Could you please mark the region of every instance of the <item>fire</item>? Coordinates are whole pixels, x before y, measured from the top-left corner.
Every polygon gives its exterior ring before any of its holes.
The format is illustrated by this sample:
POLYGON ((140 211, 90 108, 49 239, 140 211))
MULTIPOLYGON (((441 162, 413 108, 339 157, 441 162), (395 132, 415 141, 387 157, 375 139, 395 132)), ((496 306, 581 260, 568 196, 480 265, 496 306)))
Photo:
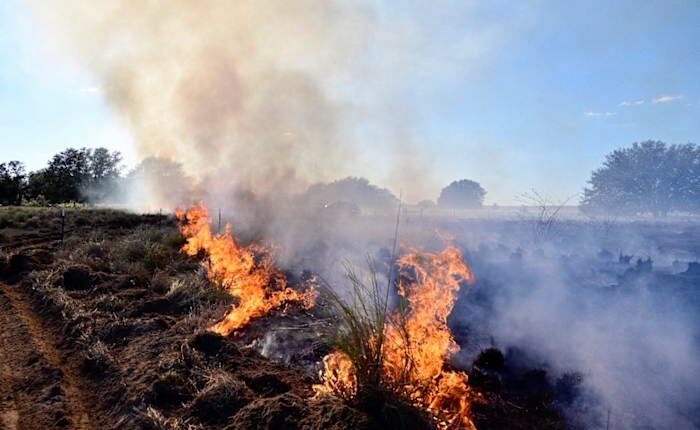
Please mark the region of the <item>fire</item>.
POLYGON ((346 400, 352 399, 357 394, 357 381, 355 369, 349 357, 344 353, 340 351, 334 351, 324 357, 323 362, 324 369, 322 377, 322 384, 313 386, 314 391, 318 394, 329 394, 337 396, 346 400))
POLYGON ((228 312, 224 319, 212 327, 211 330, 225 336, 249 323, 252 319, 260 317, 289 302, 296 301, 301 302, 307 307, 312 307, 316 294, 314 289, 302 293, 289 287, 284 276, 274 267, 271 254, 267 249, 257 246, 242 247, 236 241, 232 233, 231 225, 227 224, 224 234, 213 234, 211 230, 211 220, 205 206, 201 204, 185 211, 178 209, 176 215, 180 223, 180 231, 187 240, 182 249, 188 256, 194 256, 203 252, 207 258, 203 263, 210 280, 225 289, 233 296, 239 299, 238 304, 228 312))
MULTIPOLYGON (((399 273, 398 292, 406 304, 404 312, 396 312, 384 328, 382 384, 406 398, 414 405, 431 413, 436 418, 438 429, 475 429, 470 417, 470 393, 465 372, 444 370, 444 364, 458 348, 447 324, 447 319, 454 306, 457 293, 462 283, 472 284, 476 280, 457 247, 449 246, 440 253, 423 253, 411 248, 397 262, 399 273)), ((337 387, 343 388, 354 381, 352 365, 343 353, 335 352, 324 359, 321 385, 316 387, 317 393, 338 393, 337 387)))

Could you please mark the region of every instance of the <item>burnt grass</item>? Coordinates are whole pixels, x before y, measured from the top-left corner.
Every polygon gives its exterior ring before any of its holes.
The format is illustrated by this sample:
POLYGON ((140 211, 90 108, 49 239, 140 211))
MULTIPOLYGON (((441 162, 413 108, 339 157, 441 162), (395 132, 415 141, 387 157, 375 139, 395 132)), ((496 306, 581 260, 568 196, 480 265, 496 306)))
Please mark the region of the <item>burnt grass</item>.
MULTIPOLYGON (((389 400, 363 408, 332 398, 313 399, 312 383, 317 382, 314 366, 330 348, 322 339, 300 336, 300 361, 274 362, 262 356, 254 346, 277 321, 312 322, 314 314, 286 308, 254 323, 243 332, 224 338, 206 330, 233 304, 230 297, 209 283, 198 262, 178 252, 183 243, 173 218, 155 215, 135 215, 112 210, 76 209, 67 210, 63 243, 59 234, 60 212, 56 209, 4 209, 0 213, 0 280, 28 300, 68 364, 80 375, 80 387, 91 411, 92 425, 106 429, 333 429, 431 428, 422 415, 406 405, 389 400)), ((549 382, 545 369, 513 367, 515 351, 484 350, 469 371, 474 392, 473 417, 478 429, 568 429, 559 407, 562 392, 576 392, 577 377, 559 384, 549 382)))

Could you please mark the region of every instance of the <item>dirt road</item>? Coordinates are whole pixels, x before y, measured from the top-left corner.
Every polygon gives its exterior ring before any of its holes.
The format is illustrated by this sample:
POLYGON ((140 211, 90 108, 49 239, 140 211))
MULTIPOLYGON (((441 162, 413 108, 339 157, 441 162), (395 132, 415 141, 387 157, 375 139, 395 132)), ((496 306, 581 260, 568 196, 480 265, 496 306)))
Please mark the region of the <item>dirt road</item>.
POLYGON ((81 381, 75 368, 57 348, 53 334, 42 322, 22 293, 21 286, 12 286, 0 283, 0 427, 9 430, 50 429, 93 429, 90 413, 85 401, 90 392, 81 381))

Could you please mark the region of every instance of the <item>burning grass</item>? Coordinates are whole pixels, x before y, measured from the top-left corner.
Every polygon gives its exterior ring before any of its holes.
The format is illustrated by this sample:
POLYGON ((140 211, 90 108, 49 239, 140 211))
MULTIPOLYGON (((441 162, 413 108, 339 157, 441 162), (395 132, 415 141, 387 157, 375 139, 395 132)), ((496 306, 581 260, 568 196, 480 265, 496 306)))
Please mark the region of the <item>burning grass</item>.
POLYGON ((440 253, 424 253, 410 248, 397 262, 399 274, 397 285, 399 298, 395 312, 389 312, 389 289, 392 285, 391 279, 386 291, 381 290, 374 267, 370 265, 369 286, 351 270, 347 271, 354 292, 351 303, 331 292, 341 322, 337 334, 337 350, 323 359, 324 368, 321 374, 322 383, 314 387, 318 395, 329 394, 361 403, 371 403, 382 397, 391 397, 401 399, 429 413, 439 429, 470 428, 475 428, 470 418, 470 393, 465 372, 445 370, 445 363, 458 347, 447 325, 447 318, 453 307, 457 293, 462 284, 473 284, 474 276, 457 248, 449 246, 440 253))
POLYGON ((215 332, 225 336, 249 323, 252 319, 260 317, 290 302, 300 302, 306 307, 313 306, 316 294, 312 288, 306 292, 300 292, 289 287, 285 278, 274 266, 270 251, 260 246, 252 245, 248 247, 240 246, 233 237, 231 225, 227 224, 224 234, 213 234, 211 228, 211 220, 205 206, 201 205, 192 207, 186 211, 178 210, 177 217, 180 222, 180 229, 186 241, 182 249, 189 257, 203 254, 206 258, 203 264, 211 281, 227 291, 238 300, 238 304, 228 312, 224 319, 211 328, 215 332))
MULTIPOLYGON (((430 414, 438 428, 475 428, 469 417, 469 392, 466 373, 445 369, 445 363, 458 348, 447 325, 447 318, 452 309, 460 285, 473 283, 473 274, 455 247, 449 246, 441 253, 423 253, 410 248, 398 261, 399 277, 397 284, 399 299, 395 311, 389 312, 389 290, 394 287, 392 280, 386 288, 381 288, 376 271, 370 261, 370 280, 366 283, 348 266, 348 276, 353 286, 354 295, 351 304, 329 291, 342 322, 335 338, 338 350, 325 357, 321 383, 314 388, 318 394, 331 394, 362 406, 375 405, 378 399, 389 398, 408 403, 430 414)), ((256 245, 242 246, 234 239, 230 224, 222 234, 213 234, 207 207, 200 205, 176 212, 181 231, 186 241, 182 249, 186 255, 201 257, 209 279, 239 301, 211 330, 224 336, 247 325, 250 321, 290 302, 300 302, 308 307, 312 305, 316 294, 314 289, 302 293, 289 287, 285 278, 274 266, 269 250, 256 245)))
MULTIPOLYGON (((241 300, 212 275, 211 254, 201 248, 197 260, 180 251, 187 242, 171 218, 83 211, 90 224, 74 226, 72 213, 67 217, 66 242, 61 248, 53 235, 21 230, 7 232, 11 246, 0 261, 0 277, 33 305, 71 367, 70 374, 84 387, 94 428, 213 429, 229 428, 352 429, 389 428, 416 429, 470 427, 470 414, 481 428, 564 428, 563 421, 554 411, 551 400, 526 400, 523 393, 541 380, 509 370, 509 360, 497 370, 493 364, 470 371, 470 391, 464 374, 450 370, 446 363, 456 347, 444 324, 458 289, 472 281, 456 248, 433 254, 407 250, 394 267, 396 298, 388 295, 384 279, 371 270, 369 281, 356 274, 352 278, 357 299, 335 298, 336 308, 346 305, 346 316, 340 315, 336 341, 337 351, 326 358, 323 385, 332 396, 314 396, 312 375, 299 369, 316 362, 331 349, 322 330, 328 320, 309 321, 323 314, 323 299, 314 310, 258 319, 245 327, 245 336, 226 338, 208 329, 241 300), (261 340, 270 327, 280 327, 288 318, 300 333, 306 327, 311 332, 295 339, 284 330, 275 332, 285 339, 281 349, 305 351, 286 361, 292 368, 273 363, 256 353, 252 339, 261 340), (414 355, 427 345, 426 338, 440 340, 429 356, 414 355), (430 324, 409 324, 420 316, 430 319, 430 324), (27 248, 25 239, 39 236, 36 243, 27 248), (442 333, 439 337, 420 332, 427 329, 442 333), (314 342, 323 346, 304 349, 314 342)), ((235 244, 238 250, 252 253, 252 270, 262 266, 281 276, 272 266, 263 264, 265 251, 235 244)), ((280 289, 274 276, 265 287, 265 296, 280 289)), ((35 214, 53 220, 55 208, 35 214)), ((291 275, 284 285, 296 283, 291 275)), ((24 362, 10 363, 20 369, 24 362)))

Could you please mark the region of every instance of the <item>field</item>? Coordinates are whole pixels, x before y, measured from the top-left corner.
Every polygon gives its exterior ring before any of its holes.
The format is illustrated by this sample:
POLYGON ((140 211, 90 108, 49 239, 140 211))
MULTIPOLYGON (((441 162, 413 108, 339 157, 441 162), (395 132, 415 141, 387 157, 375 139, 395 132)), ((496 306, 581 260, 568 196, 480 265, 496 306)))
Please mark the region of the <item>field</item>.
MULTIPOLYGON (((290 305, 280 307, 226 337, 208 331, 235 304, 231 296, 208 279, 199 255, 189 257, 180 251, 185 242, 173 216, 137 215, 111 210, 71 208, 1 208, 0 213, 0 366, 0 419, 6 429, 74 429, 230 429, 247 428, 294 429, 428 428, 432 425, 421 412, 392 402, 366 409, 329 396, 314 396, 321 358, 333 348, 325 330, 334 322, 322 295, 313 309, 290 305)), ((699 228, 694 224, 621 223, 609 225, 562 221, 543 235, 536 221, 462 220, 407 220, 402 239, 413 242, 419 237, 426 247, 439 246, 424 237, 438 228, 460 247, 476 274, 476 285, 463 289, 448 322, 461 348, 449 365, 467 371, 472 392, 471 416, 477 428, 604 428, 606 419, 620 429, 654 422, 644 413, 654 408, 660 419, 686 429, 698 424, 697 389, 692 383, 698 367, 678 359, 697 350, 700 297, 698 266, 689 263, 698 258, 699 228), (651 369, 647 381, 636 381, 635 395, 623 396, 619 384, 628 383, 651 369), (679 353, 672 357, 659 355, 658 344, 679 353), (646 397, 654 389, 661 399, 646 397), (675 398, 682 389, 686 397, 675 398)), ((293 289, 304 283, 303 262, 280 255, 285 275, 293 289)), ((378 222, 362 217, 344 221, 367 231, 378 222)), ((356 244, 338 236, 328 240, 351 247, 367 245, 355 235, 356 244)), ((383 246, 366 247, 381 258, 383 246)))

